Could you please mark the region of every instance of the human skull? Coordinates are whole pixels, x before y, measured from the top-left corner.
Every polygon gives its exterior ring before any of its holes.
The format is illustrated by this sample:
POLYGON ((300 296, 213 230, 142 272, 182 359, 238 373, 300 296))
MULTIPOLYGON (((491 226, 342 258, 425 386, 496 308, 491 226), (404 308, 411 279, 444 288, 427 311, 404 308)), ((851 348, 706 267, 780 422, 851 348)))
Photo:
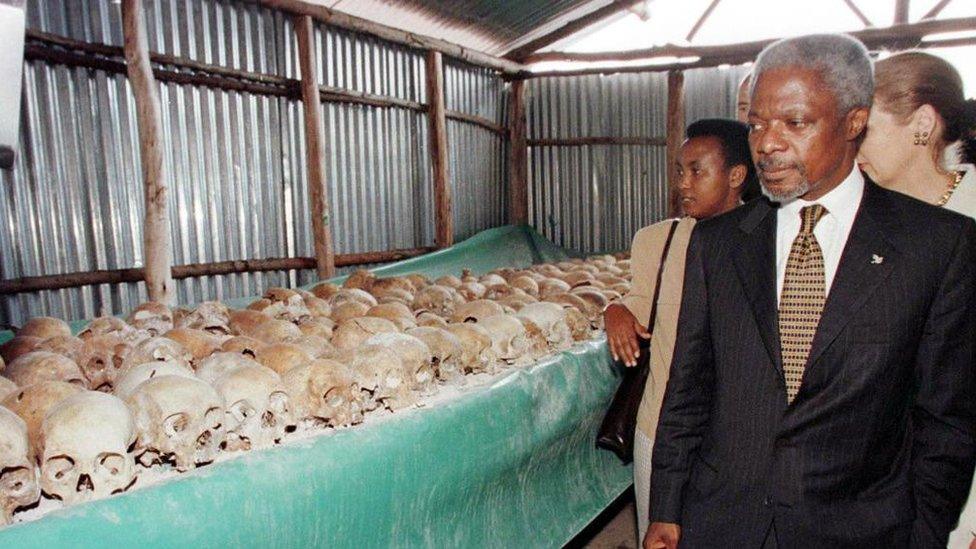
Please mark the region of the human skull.
POLYGON ((290 370, 281 377, 287 392, 291 395, 297 418, 308 419, 333 427, 339 427, 357 424, 363 422, 363 410, 365 406, 365 395, 352 371, 345 365, 334 360, 320 359, 290 370))
POLYGON ((456 336, 461 342, 463 348, 460 363, 463 373, 479 373, 489 371, 493 364, 495 357, 491 344, 492 340, 490 335, 486 329, 474 323, 453 323, 448 325, 446 329, 456 336))
POLYGON ((502 314, 482 319, 478 324, 487 330, 492 340, 492 350, 498 359, 510 364, 526 362, 529 345, 525 328, 521 322, 513 316, 502 314))
POLYGON ((429 326, 433 327, 446 328, 448 323, 444 318, 430 311, 418 311, 416 317, 416 324, 419 326, 429 326))
POLYGON ((370 307, 377 305, 378 303, 374 297, 366 291, 358 288, 344 288, 329 298, 329 304, 334 308, 343 303, 352 301, 359 302, 370 307))
POLYGON ((313 358, 304 348, 292 343, 277 343, 263 348, 258 354, 256 358, 258 362, 274 371, 280 375, 284 375, 287 371, 295 367, 311 362, 313 358))
POLYGON ((415 310, 427 310, 444 317, 449 317, 455 310, 458 305, 465 302, 464 297, 459 294, 455 289, 443 285, 435 284, 426 287, 415 294, 413 302, 411 306, 415 310))
POLYGON ((303 335, 299 327, 292 323, 284 320, 276 319, 272 319, 260 325, 251 336, 267 344, 273 344, 290 341, 303 335))
POLYGON ((350 275, 349 275, 342 285, 343 289, 361 289, 368 290, 376 280, 376 275, 365 269, 358 269, 350 275))
POLYGON ((54 406, 69 396, 83 392, 84 388, 78 385, 57 381, 44 381, 23 388, 19 388, 6 396, 2 402, 3 406, 17 414, 27 425, 32 456, 39 455, 41 426, 45 416, 54 406))
POLYGON ((377 293, 384 292, 390 290, 396 290, 405 291, 411 293, 417 290, 416 289, 412 282, 407 277, 389 277, 387 278, 377 278, 373 283, 369 290, 375 297, 377 293))
POLYGON ((17 385, 12 381, 4 377, 0 376, 0 403, 9 395, 15 392, 19 389, 17 385))
POLYGON ((138 330, 142 330, 152 337, 160 336, 175 327, 173 313, 171 309, 164 304, 152 301, 141 304, 132 311, 127 318, 127 322, 132 326, 138 330))
POLYGON ((59 336, 72 336, 70 326, 63 320, 51 317, 42 316, 29 319, 25 325, 16 331, 16 335, 36 337, 43 339, 59 336))
POLYGON ((27 427, 23 420, 10 410, 0 407, 0 526, 10 524, 15 509, 36 503, 40 497, 40 487, 36 477, 35 467, 29 447, 27 427))
POLYGON ((401 332, 417 325, 412 312, 409 307, 401 303, 385 303, 379 304, 369 309, 366 316, 370 317, 383 318, 394 323, 401 332))
POLYGON ((331 316, 331 308, 326 300, 318 297, 311 293, 304 290, 297 289, 293 290, 300 295, 305 305, 313 318, 326 318, 331 316))
POLYGON ((241 310, 231 310, 228 315, 229 319, 229 326, 233 334, 250 336, 255 338, 259 327, 271 320, 271 317, 260 312, 247 309, 241 310))
POLYGON ((405 278, 410 281, 413 287, 412 292, 415 292, 433 283, 431 281, 427 276, 417 273, 413 273, 405 275, 404 279, 405 278))
POLYGON ((305 335, 312 335, 322 337, 329 340, 332 338, 336 322, 330 318, 322 317, 315 317, 299 323, 297 328, 305 335))
POLYGON ((434 284, 438 285, 445 286, 456 289, 460 287, 462 283, 461 279, 455 276, 451 275, 445 275, 435 280, 434 284))
POLYGON ((602 318, 602 314, 609 302, 606 296, 599 289, 584 287, 579 287, 573 290, 571 294, 581 298, 586 304, 586 310, 584 313, 594 325, 594 327, 598 327, 602 318))
MULTIPOLYGON (((312 317, 311 312, 300 294, 293 290, 278 287, 267 290, 262 299, 248 307, 260 311, 273 318, 293 322, 297 322, 312 317)), ((326 302, 325 306, 328 310, 332 310, 326 302)))
POLYGON ((42 341, 34 350, 52 352, 69 358, 80 364, 85 346, 85 341, 75 336, 65 336, 61 335, 48 338, 42 341))
POLYGON ((219 337, 210 332, 198 329, 186 328, 177 328, 165 333, 164 337, 168 338, 175 341, 184 347, 192 356, 191 364, 192 363, 208 356, 220 348, 224 340, 229 339, 227 336, 219 337))
POLYGON ((359 301, 350 300, 342 302, 332 306, 332 314, 331 319, 335 324, 339 324, 347 320, 365 316, 371 307, 368 305, 359 301))
POLYGON ((117 334, 105 334, 92 336, 85 340, 78 364, 88 381, 88 387, 94 390, 101 390, 109 392, 114 382, 125 368, 125 361, 132 348, 129 344, 120 339, 117 334))
POLYGON ((539 284, 531 276, 525 275, 520 275, 513 279, 510 284, 513 287, 521 290, 534 297, 538 297, 539 293, 539 284))
POLYGON ((177 341, 166 337, 152 337, 141 342, 126 354, 122 368, 123 372, 134 366, 155 361, 171 361, 184 365, 189 371, 193 357, 192 353, 177 341))
POLYGON ((428 346, 421 339, 402 333, 381 333, 368 338, 363 345, 380 345, 389 348, 399 356, 403 366, 407 372, 408 377, 412 376, 411 386, 422 393, 427 394, 433 391, 436 377, 432 362, 432 353, 428 346))
POLYGON ((147 467, 156 462, 172 462, 178 471, 184 471, 212 462, 223 439, 225 418, 224 404, 219 394, 212 386, 197 378, 178 375, 160 375, 144 381, 133 390, 126 400, 133 411, 138 439, 135 446, 135 452, 142 464, 147 467))
POLYGON ((150 379, 166 375, 187 377, 191 378, 195 377, 194 372, 184 364, 173 361, 153 361, 131 367, 118 378, 113 389, 113 394, 124 400, 132 394, 140 384, 150 379))
POLYGON ((289 396, 279 375, 267 367, 259 366, 240 366, 229 370, 214 381, 213 385, 224 400, 226 412, 225 421, 225 443, 222 447, 230 451, 258 449, 269 447, 282 439, 287 429, 295 427, 295 420, 289 396))
POLYGON ((390 303, 400 303, 409 307, 413 302, 415 298, 414 293, 405 290, 394 288, 383 290, 384 291, 374 291, 373 295, 376 297, 379 304, 390 303))
POLYGON ((399 331, 396 325, 386 319, 373 317, 360 317, 341 322, 335 330, 331 343, 340 351, 350 351, 374 335, 381 333, 394 333, 399 331))
POLYGON ((133 457, 128 450, 136 439, 133 418, 126 404, 113 395, 92 391, 86 391, 66 398, 51 409, 43 421, 41 429, 41 486, 45 494, 71 504, 105 497, 127 490, 136 480, 137 473, 133 457))
POLYGON ((222 336, 230 335, 232 331, 230 327, 230 311, 227 306, 222 303, 215 301, 208 301, 200 304, 189 313, 177 322, 176 327, 181 328, 202 331, 213 335, 222 336))
POLYGON ((539 283, 539 297, 544 300, 554 295, 567 292, 572 288, 569 284, 558 278, 548 278, 539 283))
POLYGON ((374 402, 382 405, 391 410, 398 410, 416 404, 417 396, 414 390, 414 372, 408 372, 397 353, 385 345, 368 344, 358 347, 350 362, 350 367, 359 380, 361 388, 370 393, 374 402))
POLYGON ((595 281, 595 277, 592 273, 582 270, 574 270, 561 277, 561 280, 567 283, 572 288, 589 285, 595 281))
POLYGON ((544 355, 551 350, 563 350, 571 346, 573 339, 569 327, 566 323, 566 312, 559 304, 544 302, 539 302, 523 306, 515 316, 525 324, 528 332, 538 330, 541 335, 541 349, 537 341, 535 345, 537 351, 544 355))
POLYGON ((458 305, 453 314, 450 318, 451 322, 479 322, 488 317, 506 313, 504 309, 500 304, 489 300, 480 299, 459 305, 458 305))
POLYGON ((471 281, 467 282, 463 282, 457 290, 465 300, 470 301, 478 300, 484 298, 488 290, 486 286, 476 281, 471 281))
POLYGON ((221 346, 221 351, 238 353, 251 358, 255 358, 258 352, 268 344, 248 336, 235 336, 223 342, 221 346))
POLYGON ((321 299, 327 300, 340 291, 340 287, 333 283, 321 283, 311 288, 310 292, 321 299))
POLYGON ((122 320, 118 318, 110 316, 102 316, 92 320, 77 336, 84 340, 100 335, 114 335, 127 342, 135 343, 149 334, 143 334, 122 320))
POLYGON ((263 367, 261 363, 240 353, 226 352, 218 352, 202 360, 198 366, 196 372, 196 376, 202 380, 213 385, 216 380, 229 371, 241 367, 263 367))
POLYGON ((338 355, 338 350, 332 344, 329 339, 313 335, 304 335, 291 341, 291 343, 305 350, 307 354, 313 358, 329 358, 338 355))
POLYGON ((460 339, 451 332, 446 329, 435 327, 415 327, 406 331, 407 335, 412 336, 424 342, 430 351, 432 360, 431 362, 437 379, 444 381, 449 381, 457 378, 462 375, 460 364, 463 353, 463 347, 460 339))
POLYGON ((484 286, 488 288, 495 286, 503 285, 509 285, 506 279, 500 275, 496 273, 489 273, 480 277, 478 281, 484 286))
POLYGON ((34 351, 44 340, 40 338, 32 336, 16 336, 0 346, 0 358, 8 365, 21 356, 34 351))
POLYGON ((8 365, 4 375, 22 388, 38 382, 50 380, 62 381, 76 384, 84 388, 88 388, 88 383, 84 374, 77 364, 69 358, 56 354, 43 351, 35 351, 21 356, 8 365))
POLYGON ((577 308, 567 305, 562 305, 566 316, 566 323, 570 330, 574 341, 584 341, 590 338, 592 334, 592 327, 590 321, 577 308))

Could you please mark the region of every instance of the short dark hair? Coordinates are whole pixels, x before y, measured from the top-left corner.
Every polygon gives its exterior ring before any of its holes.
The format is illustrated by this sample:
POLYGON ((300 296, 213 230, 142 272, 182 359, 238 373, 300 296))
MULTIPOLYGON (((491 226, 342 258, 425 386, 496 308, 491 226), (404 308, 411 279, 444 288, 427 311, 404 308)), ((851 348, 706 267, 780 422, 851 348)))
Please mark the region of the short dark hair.
POLYGON ((731 168, 738 165, 742 165, 746 167, 747 172, 741 188, 741 198, 743 202, 747 202, 761 195, 760 186, 752 158, 748 141, 749 130, 747 125, 739 121, 727 119, 701 119, 688 126, 686 132, 687 139, 703 137, 713 137, 719 141, 726 167, 731 168))

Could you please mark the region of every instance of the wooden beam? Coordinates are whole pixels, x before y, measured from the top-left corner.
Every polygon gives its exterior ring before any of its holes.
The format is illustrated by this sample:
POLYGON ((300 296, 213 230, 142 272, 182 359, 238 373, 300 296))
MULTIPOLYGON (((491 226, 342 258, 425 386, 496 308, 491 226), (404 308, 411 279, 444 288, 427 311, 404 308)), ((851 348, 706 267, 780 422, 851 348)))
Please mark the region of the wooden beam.
POLYGON ((922 18, 923 20, 936 18, 942 11, 946 7, 950 4, 952 0, 940 0, 937 4, 930 9, 922 18))
POLYGON ((712 0, 712 1, 705 10, 690 30, 686 37, 686 41, 691 42, 695 36, 721 1, 722 0, 712 0))
POLYGON ((328 194, 325 178, 325 160, 326 150, 324 120, 321 103, 312 21, 308 15, 297 15, 294 19, 299 59, 306 145, 306 160, 314 250, 317 276, 322 280, 333 277, 335 273, 335 260, 329 221, 328 194))
MULTIPOLYGON (((526 62, 561 61, 597 62, 647 60, 664 57, 698 57, 700 66, 715 65, 725 63, 736 64, 754 60, 755 56, 776 39, 765 40, 718 46, 681 46, 671 44, 659 47, 622 51, 586 52, 544 52, 531 56, 526 62)), ((870 49, 877 49, 887 47, 902 47, 906 44, 918 45, 924 36, 932 34, 976 30, 976 17, 929 20, 883 28, 862 29, 848 34, 862 41, 870 49)), ((557 71, 550 71, 545 74, 552 74, 557 71)), ((617 70, 610 66, 609 71, 617 70)), ((529 77, 541 73, 533 73, 529 77)))
POLYGON ((451 189, 448 174, 448 153, 443 82, 443 68, 442 53, 431 50, 426 54, 426 81, 428 97, 428 127, 430 158, 433 174, 435 213, 435 241, 439 249, 453 245, 453 219, 451 189))
POLYGON ((896 0, 895 4, 895 14, 893 23, 896 25, 900 24, 904 24, 908 22, 909 12, 909 0, 896 0))
POLYGON ((516 81, 511 84, 511 93, 509 107, 509 122, 510 126, 509 149, 509 223, 513 225, 525 225, 529 223, 528 212, 528 150, 526 108, 525 81, 516 81))
POLYGON ((675 70, 668 73, 667 90, 668 89, 666 126, 667 130, 667 148, 666 152, 668 201, 669 208, 668 213, 669 217, 677 217, 681 214, 677 185, 678 180, 677 165, 678 154, 684 138, 685 128, 684 105, 684 72, 675 70))
MULTIPOLYGON (((143 280, 144 272, 140 267, 128 269, 108 270, 24 277, 14 279, 0 280, 0 295, 8 295, 104 284, 136 283, 143 280)), ((179 279, 256 272, 313 269, 316 268, 316 259, 309 257, 297 257, 293 258, 278 258, 239 260, 181 265, 172 267, 172 278, 179 279)), ((340 267, 384 263, 418 256, 437 250, 431 247, 344 254, 335 256, 335 264, 340 267)))
POLYGON ((848 7, 862 23, 866 27, 873 27, 873 24, 867 17, 859 8, 855 3, 854 0, 843 0, 848 7))
POLYGON ((123 25, 124 48, 128 77, 136 104, 145 207, 143 235, 144 276, 149 299, 166 304, 173 304, 175 296, 171 275, 172 248, 168 200, 167 174, 164 165, 162 148, 163 132, 158 94, 148 53, 147 37, 141 0, 123 0, 121 6, 123 25))
POLYGON ((612 2, 564 25, 553 31, 532 40, 507 52, 504 57, 511 60, 518 61, 541 49, 572 35, 598 22, 629 9, 639 2, 634 0, 613 0, 612 2))
POLYGON ((344 13, 318 4, 311 4, 301 0, 260 0, 260 4, 266 7, 285 11, 299 15, 306 15, 331 26, 369 35, 388 41, 419 49, 436 51, 448 56, 473 64, 508 73, 517 73, 527 68, 515 62, 432 37, 408 32, 344 13))
POLYGON ((488 119, 483 117, 446 109, 445 114, 445 118, 478 126, 507 138, 509 132, 507 128, 488 119))
POLYGON ((655 137, 609 136, 585 136, 587 137, 532 139, 528 140, 528 146, 533 147, 573 147, 595 145, 627 145, 650 146, 667 146, 667 138, 655 137))

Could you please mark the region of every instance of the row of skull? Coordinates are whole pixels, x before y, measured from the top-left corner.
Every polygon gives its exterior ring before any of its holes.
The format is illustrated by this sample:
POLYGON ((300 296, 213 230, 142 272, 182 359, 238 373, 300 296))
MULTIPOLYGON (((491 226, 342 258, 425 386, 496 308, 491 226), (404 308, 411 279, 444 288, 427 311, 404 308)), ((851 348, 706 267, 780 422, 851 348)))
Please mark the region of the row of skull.
POLYGON ((464 374, 491 373, 510 365, 524 365, 592 336, 607 303, 629 290, 629 261, 609 255, 521 269, 502 269, 477 277, 468 272, 432 280, 419 275, 379 278, 367 271, 357 271, 340 286, 324 282, 308 291, 273 288, 246 309, 232 310, 218 302, 207 302, 188 310, 172 310, 158 303, 143 303, 125 319, 101 316, 74 337, 65 322, 44 316, 30 320, 0 351, 0 525, 10 521, 14 511, 38 502, 41 493, 69 504, 125 491, 136 483, 141 468, 167 462, 181 472, 213 461, 219 450, 235 451, 272 446, 300 423, 313 427, 341 427, 362 423, 364 413, 381 407, 393 411, 416 404, 422 395, 433 393, 439 384, 463 381, 464 374))

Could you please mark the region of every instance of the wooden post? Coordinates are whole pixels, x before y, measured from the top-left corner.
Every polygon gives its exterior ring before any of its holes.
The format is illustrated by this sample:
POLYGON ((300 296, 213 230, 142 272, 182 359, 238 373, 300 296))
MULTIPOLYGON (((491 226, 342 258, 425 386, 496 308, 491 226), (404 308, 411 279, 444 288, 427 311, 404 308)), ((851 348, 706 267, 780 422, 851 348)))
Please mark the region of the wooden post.
POLYGON ((443 84, 443 68, 442 55, 439 51, 428 50, 426 58, 426 79, 428 98, 429 145, 433 173, 435 212, 435 243, 439 249, 453 245, 453 223, 452 200, 447 168, 448 155, 443 84))
POLYGON ((311 215, 314 251, 317 275, 320 279, 328 279, 335 275, 335 259, 329 223, 328 197, 325 182, 325 132, 315 59, 313 23, 309 15, 297 15, 294 19, 294 23, 298 45, 305 132, 307 176, 311 205, 311 215))
POLYGON ((527 174, 528 152, 526 129, 526 115, 524 85, 524 80, 512 82, 509 110, 510 135, 509 148, 510 224, 521 225, 528 223, 528 187, 527 174))
POLYGON ((669 217, 678 217, 681 213, 677 190, 678 177, 677 172, 677 162, 679 150, 684 138, 685 125, 684 114, 684 96, 683 92, 684 76, 682 71, 675 70, 668 73, 667 134, 667 150, 666 154, 668 195, 669 201, 669 217))
POLYGON ((123 0, 121 6, 123 22, 124 48, 128 76, 136 104, 145 205, 144 232, 144 278, 150 300, 172 305, 174 301, 174 286, 171 273, 172 249, 168 201, 167 175, 163 162, 162 141, 163 132, 158 94, 149 58, 146 33, 141 0, 123 0))
POLYGON ((908 22, 909 10, 909 0, 896 0, 895 5, 895 9, 894 24, 904 24, 908 22))

